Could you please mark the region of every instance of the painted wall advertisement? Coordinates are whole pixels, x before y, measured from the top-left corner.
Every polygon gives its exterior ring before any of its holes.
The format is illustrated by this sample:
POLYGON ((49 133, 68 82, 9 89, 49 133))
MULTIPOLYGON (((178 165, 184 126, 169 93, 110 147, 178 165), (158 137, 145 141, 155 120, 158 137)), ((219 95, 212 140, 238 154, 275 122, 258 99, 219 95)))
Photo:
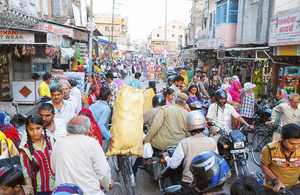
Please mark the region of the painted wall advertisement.
POLYGON ((295 45, 300 44, 300 14, 299 12, 297 13, 293 13, 288 15, 271 18, 270 25, 269 46, 290 45, 295 45))
POLYGON ((13 43, 16 44, 35 44, 34 33, 25 31, 11 30, 1 30, 0 28, 0 44, 9 44, 13 43))
POLYGON ((47 31, 55 34, 66 35, 70 37, 73 37, 73 29, 53 24, 45 23, 38 23, 35 27, 34 29, 36 30, 47 31))
POLYGON ((203 40, 199 40, 197 43, 197 48, 200 49, 218 49, 220 46, 220 40, 218 39, 202 39, 203 40))

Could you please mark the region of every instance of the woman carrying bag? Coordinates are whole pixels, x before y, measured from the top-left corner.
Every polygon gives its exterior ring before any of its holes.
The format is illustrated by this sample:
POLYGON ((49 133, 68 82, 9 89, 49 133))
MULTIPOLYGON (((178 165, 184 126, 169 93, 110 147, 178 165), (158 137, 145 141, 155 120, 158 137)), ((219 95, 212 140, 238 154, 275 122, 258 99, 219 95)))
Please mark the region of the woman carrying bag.
POLYGON ((24 146, 21 151, 20 158, 21 165, 23 169, 24 180, 26 185, 30 185, 33 187, 35 195, 51 195, 52 190, 55 188, 55 177, 53 172, 50 166, 50 156, 54 143, 54 139, 47 136, 45 127, 43 128, 44 121, 39 115, 35 114, 28 117, 25 123, 27 135, 27 142, 24 146), (44 136, 42 133, 44 130, 44 136))

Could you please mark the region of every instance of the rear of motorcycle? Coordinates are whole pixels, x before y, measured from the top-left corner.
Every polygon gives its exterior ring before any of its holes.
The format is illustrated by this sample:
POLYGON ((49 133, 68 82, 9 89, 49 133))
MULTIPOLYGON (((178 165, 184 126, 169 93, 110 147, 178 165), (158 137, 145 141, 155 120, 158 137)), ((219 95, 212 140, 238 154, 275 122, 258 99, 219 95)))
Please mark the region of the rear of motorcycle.
POLYGON ((247 152, 250 150, 246 147, 246 137, 241 130, 233 130, 228 134, 222 135, 218 141, 218 146, 219 154, 226 160, 230 167, 230 168, 235 170, 237 177, 240 177, 241 175, 248 176, 250 175, 250 173, 247 162, 248 160, 248 156, 247 152))
POLYGON ((155 149, 154 148, 154 152, 152 158, 148 159, 145 159, 144 163, 143 163, 145 171, 154 179, 157 180, 161 174, 163 170, 167 167, 167 164, 164 159, 162 155, 163 152, 167 151, 171 157, 174 152, 176 148, 176 146, 172 146, 162 151, 155 149))

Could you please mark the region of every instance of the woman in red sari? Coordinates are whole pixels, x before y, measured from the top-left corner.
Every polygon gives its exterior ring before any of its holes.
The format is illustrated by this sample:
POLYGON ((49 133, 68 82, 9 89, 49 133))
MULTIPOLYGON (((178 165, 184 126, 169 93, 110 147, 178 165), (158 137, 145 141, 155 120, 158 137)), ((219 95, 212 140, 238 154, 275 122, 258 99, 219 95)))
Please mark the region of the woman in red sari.
POLYGON ((78 115, 85 116, 89 118, 91 122, 90 130, 89 135, 89 137, 91 137, 97 140, 102 147, 102 136, 101 131, 90 110, 86 108, 83 108, 79 113, 78 115))

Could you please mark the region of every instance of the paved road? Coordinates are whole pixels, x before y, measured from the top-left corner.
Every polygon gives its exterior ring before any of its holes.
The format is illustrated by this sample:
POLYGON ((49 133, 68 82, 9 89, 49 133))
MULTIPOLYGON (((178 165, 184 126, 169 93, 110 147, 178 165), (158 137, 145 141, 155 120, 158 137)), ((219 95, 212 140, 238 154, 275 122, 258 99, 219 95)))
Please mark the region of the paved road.
MULTIPOLYGON (((151 178, 145 171, 141 170, 139 170, 137 174, 137 180, 136 178, 137 186, 142 189, 143 193, 143 195, 159 195, 160 193, 158 182, 151 178)), ((260 169, 253 161, 251 153, 249 151, 249 165, 250 173, 252 172, 254 173, 258 171, 260 171, 260 169)), ((236 177, 235 173, 236 172, 232 171, 232 175, 231 177, 226 183, 224 187, 225 190, 228 194, 230 191, 230 187, 232 182, 236 177)), ((164 86, 164 84, 161 79, 160 81, 161 82, 156 84, 158 91, 162 90, 164 86)), ((133 79, 132 75, 131 77, 127 76, 123 82, 124 84, 128 84, 129 80, 133 79)), ((149 86, 148 85, 148 81, 144 81, 146 82, 142 82, 142 89, 144 89, 149 86)), ((250 141, 252 137, 252 134, 249 135, 250 141)))

